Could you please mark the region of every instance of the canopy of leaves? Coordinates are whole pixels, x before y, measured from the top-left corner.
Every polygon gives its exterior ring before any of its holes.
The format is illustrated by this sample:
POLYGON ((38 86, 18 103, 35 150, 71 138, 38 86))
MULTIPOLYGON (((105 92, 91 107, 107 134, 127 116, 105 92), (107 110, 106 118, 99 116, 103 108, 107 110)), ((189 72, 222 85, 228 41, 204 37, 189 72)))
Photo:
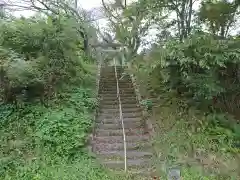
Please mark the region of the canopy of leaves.
MULTIPOLYGON (((221 40, 216 40, 210 35, 202 35, 196 34, 184 40, 184 44, 178 42, 172 41, 168 42, 165 48, 161 50, 166 52, 162 53, 161 61, 157 61, 157 66, 163 70, 160 71, 164 74, 163 81, 171 88, 176 88, 185 87, 185 89, 183 88, 181 93, 191 93, 187 94, 202 101, 204 99, 211 99, 218 96, 225 91, 229 91, 229 85, 225 86, 224 82, 227 78, 233 82, 237 82, 235 84, 237 87, 239 81, 238 77, 231 73, 230 67, 234 72, 239 65, 240 61, 240 53, 238 49, 239 40, 228 40, 219 41, 221 40)), ((152 67, 156 67, 156 64, 152 64, 152 67)))
POLYGON ((238 4, 235 2, 229 2, 226 0, 222 0, 224 1, 203 1, 198 15, 200 20, 206 23, 213 34, 218 35, 222 37, 225 37, 228 33, 230 27, 235 21, 238 4))

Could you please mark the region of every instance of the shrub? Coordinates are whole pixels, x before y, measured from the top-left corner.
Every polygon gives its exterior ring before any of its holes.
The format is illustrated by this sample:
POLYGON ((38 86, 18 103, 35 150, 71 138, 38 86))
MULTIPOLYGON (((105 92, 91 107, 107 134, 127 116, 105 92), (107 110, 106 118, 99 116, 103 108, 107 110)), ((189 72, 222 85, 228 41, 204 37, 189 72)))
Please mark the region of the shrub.
POLYGON ((6 101, 10 101, 11 102, 16 101, 18 95, 24 94, 24 92, 31 96, 51 96, 54 91, 54 87, 62 84, 79 75, 80 72, 83 71, 82 60, 84 57, 82 52, 78 50, 78 45, 83 43, 81 38, 73 27, 75 22, 73 20, 62 17, 58 17, 58 21, 55 21, 50 17, 47 19, 42 18, 30 19, 16 19, 12 21, 6 21, 1 23, 0 32, 0 50, 1 68, 0 70, 2 95, 6 101), (40 89, 40 93, 33 94, 36 89, 40 89))
POLYGON ((240 52, 238 46, 240 42, 238 39, 223 40, 219 40, 210 35, 202 34, 195 34, 187 39, 182 43, 174 40, 167 43, 165 48, 159 48, 157 53, 161 54, 161 58, 156 61, 152 66, 155 71, 160 72, 161 80, 168 88, 177 90, 181 94, 190 97, 195 101, 201 102, 204 104, 211 104, 215 100, 221 101, 222 97, 230 93, 236 95, 239 88, 239 78, 237 75, 239 71, 240 59, 240 52))

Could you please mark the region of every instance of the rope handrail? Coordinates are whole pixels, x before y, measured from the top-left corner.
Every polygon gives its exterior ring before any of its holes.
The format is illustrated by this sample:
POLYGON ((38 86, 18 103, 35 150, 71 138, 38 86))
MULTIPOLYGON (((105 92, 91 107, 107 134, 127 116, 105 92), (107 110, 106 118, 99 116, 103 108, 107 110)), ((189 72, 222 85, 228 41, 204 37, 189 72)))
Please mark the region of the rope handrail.
POLYGON ((124 125, 122 111, 121 99, 119 89, 119 84, 117 70, 116 65, 116 61, 114 57, 114 65, 115 73, 117 88, 117 95, 119 106, 119 113, 122 126, 123 135, 124 151, 124 170, 126 173, 127 169, 127 156, 126 152, 127 154, 126 147, 126 138, 124 125))
MULTIPOLYGON (((102 66, 103 60, 99 54, 97 55, 99 56, 97 56, 99 60, 99 62, 97 62, 96 78, 97 79, 96 84, 96 98, 98 103, 96 104, 99 104, 99 91, 100 81, 102 66)), ((91 138, 93 143, 95 132, 95 123, 92 130, 91 138)), ((96 119, 98 115, 99 107, 95 109, 94 124, 96 121, 96 119)), ((93 145, 91 148, 92 152, 93 150, 93 145)))

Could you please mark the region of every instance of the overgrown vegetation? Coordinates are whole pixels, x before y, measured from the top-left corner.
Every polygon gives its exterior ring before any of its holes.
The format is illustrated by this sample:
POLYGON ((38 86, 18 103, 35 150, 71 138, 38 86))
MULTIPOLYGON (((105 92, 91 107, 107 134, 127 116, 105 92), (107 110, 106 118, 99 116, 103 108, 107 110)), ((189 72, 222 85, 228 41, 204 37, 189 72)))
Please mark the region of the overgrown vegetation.
MULTIPOLYGON (((114 56, 123 64, 127 64, 139 79, 139 84, 143 84, 142 93, 146 98, 143 102, 153 114, 156 124, 156 133, 155 146, 157 158, 156 166, 162 179, 168 173, 167 169, 173 166, 180 168, 184 179, 239 179, 240 173, 239 155, 240 137, 239 113, 240 101, 239 97, 240 67, 239 33, 235 30, 239 20, 239 1, 219 0, 215 1, 203 0, 173 0, 169 1, 149 0, 139 0, 129 4, 126 0, 118 1, 108 4, 102 0, 105 13, 109 20, 108 29, 100 34, 105 42, 104 47, 120 50, 120 54, 113 52, 114 56), (152 28, 157 31, 155 39, 151 40, 148 35, 152 35, 152 28), (147 43, 151 44, 138 54, 139 47, 144 47, 147 43), (150 101, 150 97, 159 98, 157 104, 150 101)), ((94 66, 95 54, 93 47, 97 47, 98 41, 96 31, 83 12, 79 12, 76 3, 73 9, 73 1, 35 1, 23 0, 31 5, 24 8, 32 8, 42 13, 33 18, 10 18, 1 13, 0 40, 0 65, 1 91, 0 166, 0 175, 5 179, 109 179, 105 172, 96 165, 83 148, 92 123, 92 111, 95 107, 92 84, 94 71, 88 70, 94 66)), ((14 6, 23 8, 21 3, 14 6)), ((114 57, 106 55, 108 60, 114 57)))
POLYGON ((159 99, 153 107, 153 118, 156 122, 156 153, 159 159, 157 166, 162 178, 173 165, 182 170, 183 179, 239 179, 239 146, 240 142, 239 107, 240 62, 239 35, 235 29, 238 24, 239 12, 239 1, 228 1, 224 0, 212 1, 194 1, 190 0, 176 1, 160 1, 152 0, 144 1, 140 0, 129 5, 126 0, 121 3, 117 2, 105 7, 110 17, 112 28, 115 33, 116 41, 121 42, 126 49, 126 55, 123 59, 137 77, 142 88, 142 96, 147 98, 142 102, 149 110, 152 105, 150 98, 154 100, 159 99), (139 47, 150 41, 144 38, 146 32, 151 33, 152 28, 158 31, 153 43, 139 54, 134 53, 139 47), (149 85, 147 90, 145 84, 149 85))
POLYGON ((109 179, 106 173, 88 153, 88 151, 85 147, 92 127, 94 111, 96 107, 95 82, 95 76, 96 66, 91 58, 83 48, 84 40, 78 30, 78 22, 73 18, 68 17, 64 14, 60 15, 53 15, 43 16, 37 13, 37 16, 29 18, 16 18, 6 17, 0 20, 0 65, 1 90, 0 95, 1 99, 0 110, 0 179, 6 180, 15 179, 23 180, 44 179, 64 179, 68 180, 72 179, 109 179))

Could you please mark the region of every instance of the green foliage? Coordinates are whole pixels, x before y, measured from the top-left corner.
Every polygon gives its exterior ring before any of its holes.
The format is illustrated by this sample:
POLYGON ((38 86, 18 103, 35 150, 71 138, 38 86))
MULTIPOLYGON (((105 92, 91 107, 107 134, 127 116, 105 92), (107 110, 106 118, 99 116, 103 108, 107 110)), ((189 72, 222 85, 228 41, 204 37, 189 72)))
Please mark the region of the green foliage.
POLYGON ((214 35, 218 35, 225 38, 228 33, 229 27, 232 26, 235 21, 236 15, 238 8, 238 3, 234 1, 233 2, 229 2, 226 0, 215 1, 211 1, 207 0, 209 1, 203 1, 201 5, 201 7, 198 14, 199 18, 202 22, 205 22, 208 26, 210 30, 214 35))
MULTIPOLYGON (((161 58, 161 59, 152 64, 152 67, 157 69, 162 72, 162 80, 169 88, 178 90, 178 92, 199 101, 210 102, 214 97, 218 97, 225 92, 230 91, 229 85, 224 83, 227 77, 231 81, 231 79, 236 79, 233 81, 238 81, 237 77, 232 75, 231 69, 227 68, 230 64, 234 67, 238 67, 240 60, 240 53, 235 44, 239 43, 238 40, 226 40, 222 41, 218 40, 215 40, 212 36, 203 34, 203 35, 196 34, 196 35, 190 37, 183 42, 185 43, 180 43, 175 41, 171 41, 166 44, 166 48, 158 51, 166 51, 161 58)), ((231 84, 237 87, 237 82, 236 84, 231 84)), ((236 71, 233 68, 232 71, 236 71)))
POLYGON ((33 161, 25 162, 25 164, 20 164, 23 166, 18 166, 14 175, 9 174, 4 178, 2 179, 7 180, 17 179, 22 180, 47 180, 51 179, 56 180, 60 179, 63 180, 80 180, 78 179, 86 180, 91 179, 96 180, 100 180, 113 179, 107 175, 107 172, 96 163, 94 161, 92 158, 89 158, 84 154, 81 155, 74 160, 68 161, 62 159, 56 158, 55 162, 51 162, 50 157, 42 157, 41 159, 37 159, 33 161))
MULTIPOLYGON (((37 84, 41 84, 45 89, 46 93, 50 92, 55 87, 76 77, 79 77, 84 70, 82 64, 84 57, 83 53, 79 48, 82 44, 82 39, 76 29, 76 21, 72 19, 59 16, 60 17, 48 17, 48 19, 37 17, 39 18, 21 19, 14 19, 11 21, 5 21, 1 22, 0 35, 1 36, 0 45, 1 73, 1 78, 5 80, 2 86, 5 91, 15 88, 19 91, 22 89, 34 86, 37 84)), ((19 92, 10 91, 15 97, 19 92)), ((5 97, 7 100, 9 97, 5 97)))
POLYGON ((153 104, 151 100, 149 99, 145 99, 147 100, 142 100, 142 102, 139 102, 144 106, 146 106, 144 107, 148 110, 152 110, 153 104))
POLYGON ((231 122, 232 126, 237 126, 237 123, 233 121, 232 117, 223 114, 209 113, 205 117, 203 112, 198 110, 194 107, 190 107, 186 112, 183 112, 182 107, 182 100, 176 97, 171 93, 165 93, 160 93, 160 101, 157 102, 159 107, 155 107, 153 112, 157 124, 156 127, 156 134, 154 143, 154 147, 157 157, 155 162, 161 178, 165 179, 163 175, 168 173, 167 169, 170 167, 178 167, 181 171, 181 177, 185 179, 197 179, 201 178, 210 179, 239 179, 239 166, 240 166, 238 157, 239 149, 235 144, 237 143, 236 139, 237 133, 228 128, 230 127, 222 124, 231 122))
POLYGON ((81 147, 85 144, 86 133, 86 129, 88 130, 91 125, 91 118, 83 114, 77 114, 76 111, 71 110, 73 109, 64 109, 64 111, 54 111, 45 115, 37 124, 37 135, 40 140, 45 146, 45 148, 48 144, 52 148, 58 153, 62 155, 74 153, 81 147))
POLYGON ((73 18, 61 16, 49 17, 40 17, 22 18, 17 18, 0 21, 0 95, 1 99, 0 110, 0 180, 6 180, 17 179, 21 180, 46 179, 64 179, 68 180, 83 179, 110 179, 103 170, 86 151, 85 147, 89 132, 92 126, 93 114, 96 107, 96 102, 93 91, 95 88, 95 66, 92 59, 88 58, 81 50, 83 42, 82 36, 77 31, 78 22, 73 18), (42 96, 52 97, 48 101, 48 109, 36 101, 37 97, 42 98, 42 96), (12 103, 16 100, 18 100, 17 107, 12 103), (20 100, 26 97, 25 102, 20 100))
POLYGON ((14 113, 11 106, 7 105, 0 105, 1 109, 0 148, 0 174, 3 179, 50 179, 59 179, 59 177, 66 179, 74 179, 82 177, 83 180, 88 172, 90 177, 91 176, 95 178, 99 177, 104 179, 106 175, 88 155, 84 151, 83 147, 85 146, 88 135, 88 133, 92 126, 92 117, 90 113, 95 109, 95 99, 92 98, 93 94, 92 89, 73 86, 62 87, 57 100, 51 104, 51 108, 46 108, 38 104, 26 103, 14 113), (71 172, 62 171, 60 176, 54 167, 58 167, 61 169, 67 169, 71 172))

